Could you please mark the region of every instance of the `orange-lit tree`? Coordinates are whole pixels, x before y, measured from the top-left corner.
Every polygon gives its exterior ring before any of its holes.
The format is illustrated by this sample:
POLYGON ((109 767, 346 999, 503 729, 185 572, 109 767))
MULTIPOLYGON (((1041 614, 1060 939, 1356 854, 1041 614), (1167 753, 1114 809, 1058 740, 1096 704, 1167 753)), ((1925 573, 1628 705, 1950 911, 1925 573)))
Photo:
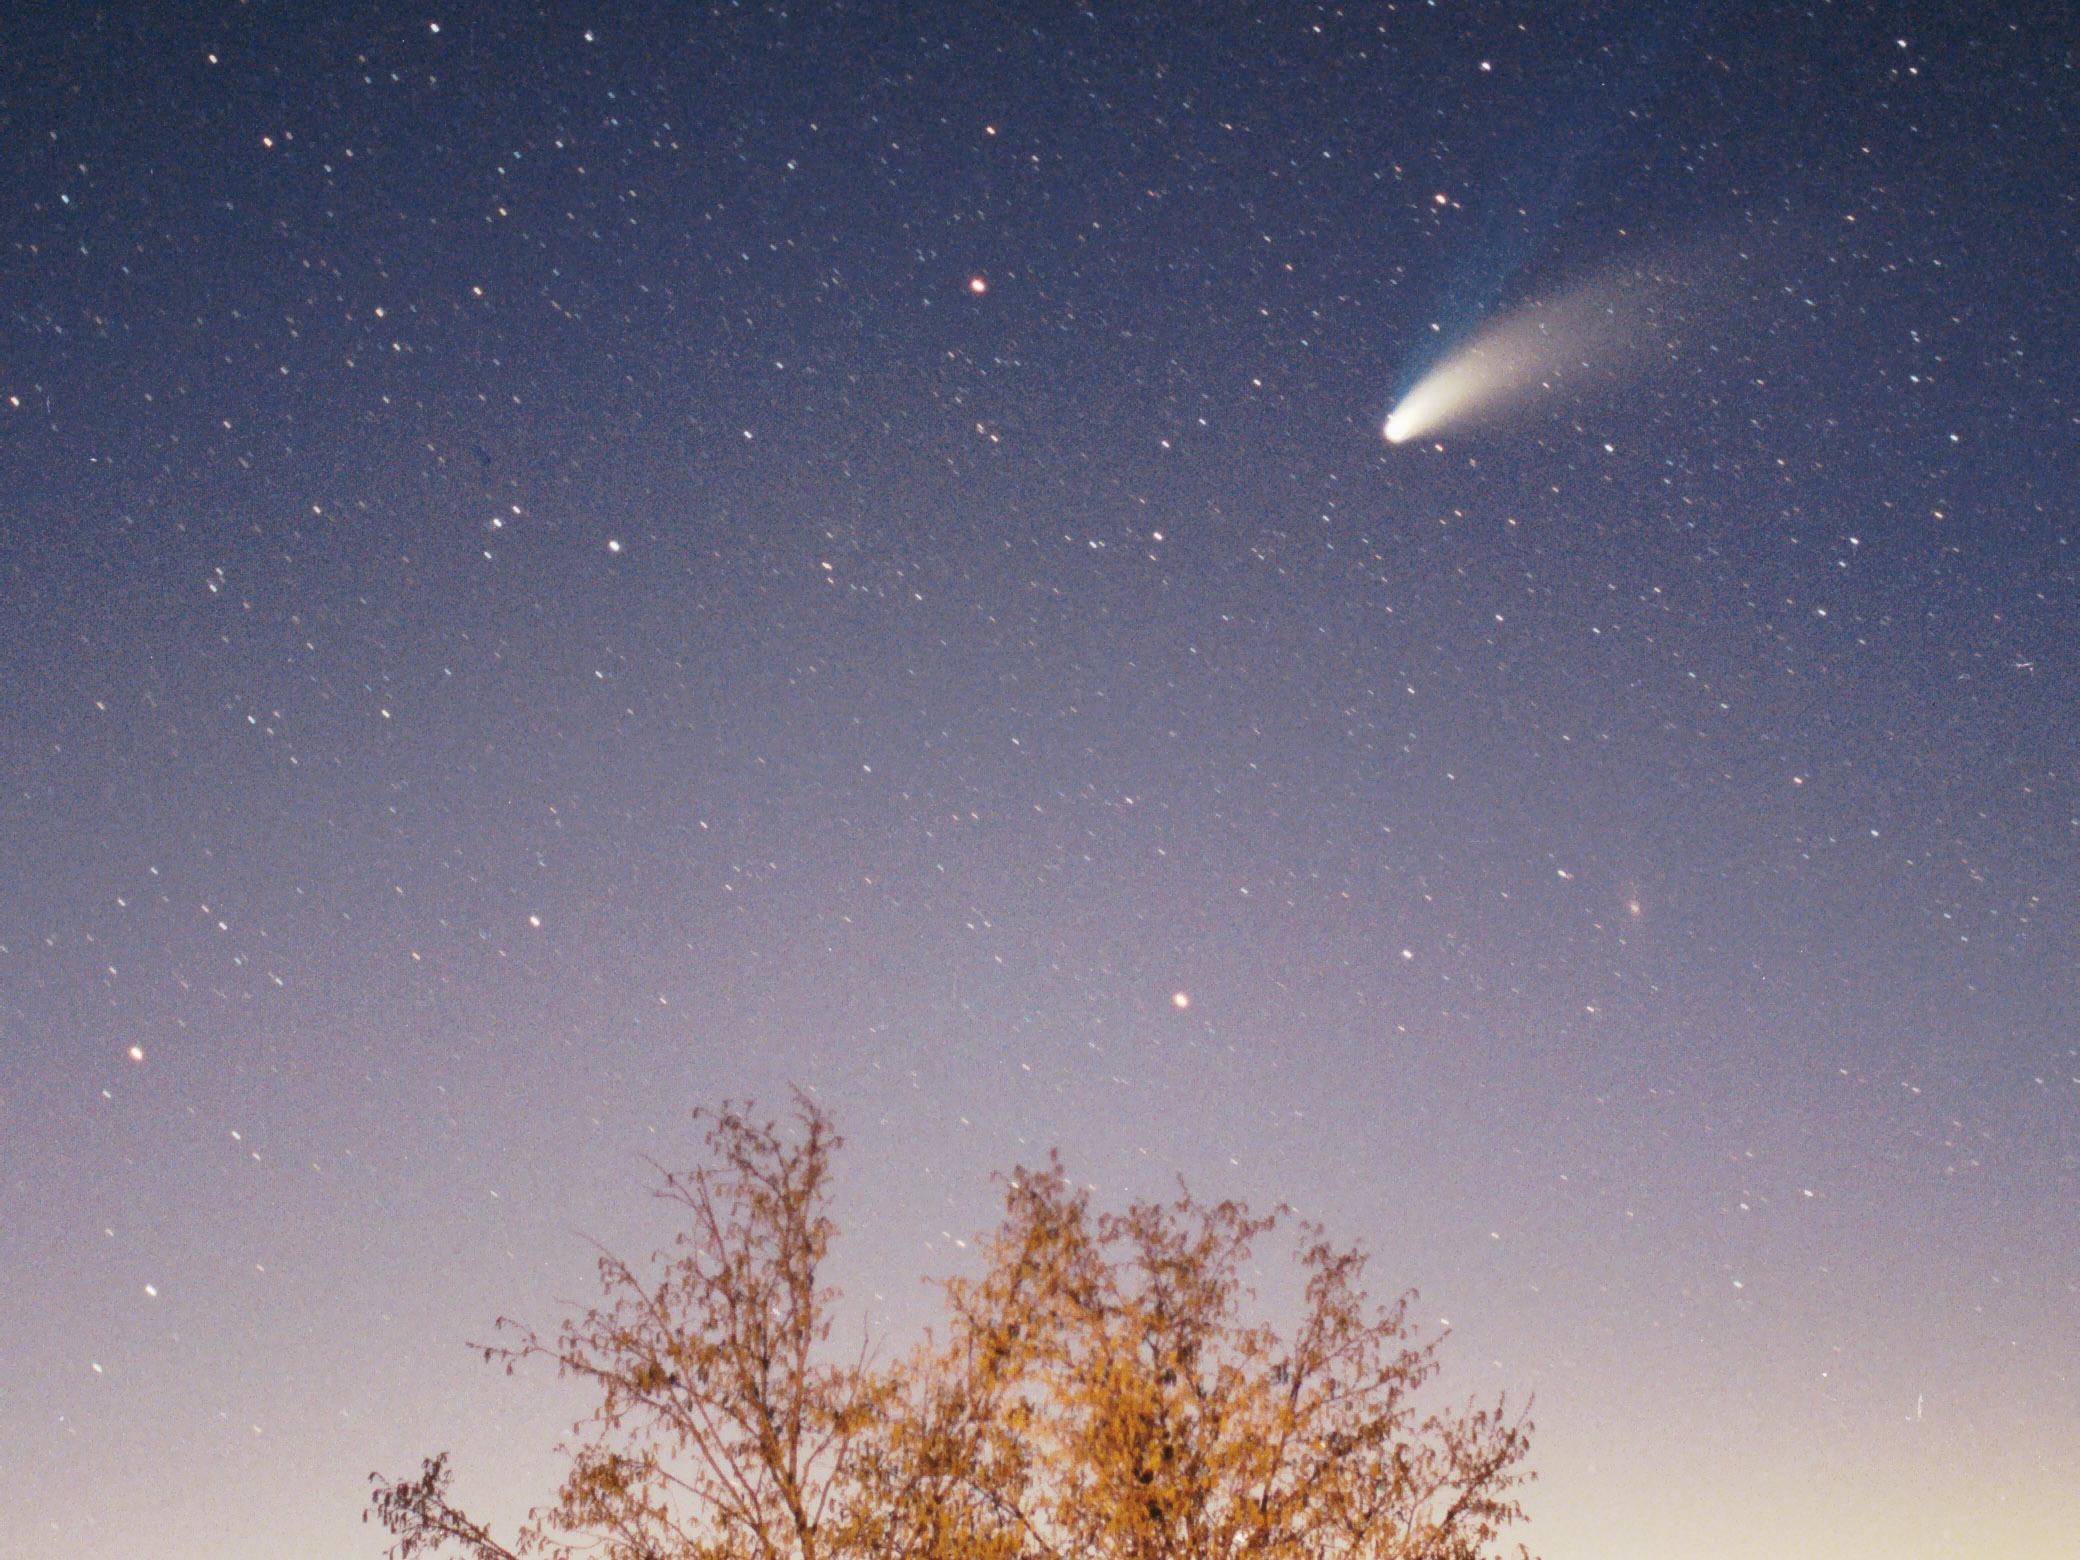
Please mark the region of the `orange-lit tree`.
POLYGON ((826 1211, 835 1131, 814 1104, 799 1099, 794 1135, 726 1109, 709 1120, 709 1163, 659 1185, 685 1226, 647 1270, 602 1257, 603 1301, 548 1338, 520 1328, 487 1359, 549 1362, 595 1387, 599 1406, 576 1430, 562 1486, 507 1547, 450 1502, 446 1458, 429 1458, 417 1479, 377 1482, 368 1513, 392 1534, 394 1558, 672 1560, 1488 1560, 1517 1520, 1530 1425, 1505 1407, 1426 1406, 1438 1354, 1409 1321, 1409 1297, 1377 1307, 1361 1288, 1365 1258, 1303 1223, 1295 1255, 1302 1294, 1286 1331, 1252 1318, 1244 1277, 1254 1244, 1282 1222, 1231 1202, 1145 1202, 1099 1214, 1056 1164, 1006 1177, 1006 1212, 976 1275, 945 1282, 946 1322, 904 1361, 887 1369, 830 1351, 836 1296, 817 1276, 834 1232, 826 1211))

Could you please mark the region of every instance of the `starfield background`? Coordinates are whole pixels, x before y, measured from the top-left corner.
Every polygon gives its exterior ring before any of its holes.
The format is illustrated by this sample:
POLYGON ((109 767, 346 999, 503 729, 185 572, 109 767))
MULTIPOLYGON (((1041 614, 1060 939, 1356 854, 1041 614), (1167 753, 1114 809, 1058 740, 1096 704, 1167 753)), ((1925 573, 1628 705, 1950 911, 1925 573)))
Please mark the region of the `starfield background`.
POLYGON ((1297 1208, 1374 1247, 1376 1288, 1418 1284, 1455 1393, 1536 1393, 1530 1542, 1552 1560, 2070 1556, 2080 1527, 2080 630, 2077 32, 2052 7, 1036 4, 46 6, 12 18, 0 78, 0 1554, 101 1560, 374 1556, 365 1475, 452 1447, 471 1508, 506 1521, 548 1490, 569 1389, 487 1370, 464 1342, 590 1296, 593 1238, 640 1253, 663 1234, 641 1158, 689 1159, 694 1105, 808 1089, 844 1128, 841 1276, 864 1321, 899 1346, 996 1207, 988 1175, 1054 1147, 1108 1201, 1173 1187, 1297 1208), (1587 287, 1627 301, 1531 376, 1510 408, 1384 442, 1388 411, 1486 325, 1587 287))

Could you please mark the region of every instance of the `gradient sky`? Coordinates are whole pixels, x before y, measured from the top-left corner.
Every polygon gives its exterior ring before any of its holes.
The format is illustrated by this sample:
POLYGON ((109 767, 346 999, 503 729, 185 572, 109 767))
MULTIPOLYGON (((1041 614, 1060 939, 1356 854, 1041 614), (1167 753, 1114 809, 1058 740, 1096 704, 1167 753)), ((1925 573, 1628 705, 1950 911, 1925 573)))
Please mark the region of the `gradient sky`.
POLYGON ((862 1313, 898 1341, 995 1208, 988 1174, 1057 1146, 1107 1200, 1191 1185, 1320 1216, 1451 1327, 1446 1387, 1537 1393, 1532 1543, 1551 1560, 1853 1560, 2073 1556, 2080 1525, 2080 369, 2080 30, 2042 6, 1249 5, 44 5, 10 24, 0 88, 0 1556, 180 1560, 374 1557, 365 1476, 452 1447, 465 1499, 502 1521, 545 1488, 570 1395, 482 1367, 465 1341, 590 1293, 591 1238, 645 1250, 658 1233, 639 1156, 689 1157, 693 1106, 809 1088, 844 1127, 841 1268, 862 1313), (1627 371, 1397 448, 1378 435, 1392 397, 1489 312, 1588 277, 1617 278, 1652 303, 1627 371))

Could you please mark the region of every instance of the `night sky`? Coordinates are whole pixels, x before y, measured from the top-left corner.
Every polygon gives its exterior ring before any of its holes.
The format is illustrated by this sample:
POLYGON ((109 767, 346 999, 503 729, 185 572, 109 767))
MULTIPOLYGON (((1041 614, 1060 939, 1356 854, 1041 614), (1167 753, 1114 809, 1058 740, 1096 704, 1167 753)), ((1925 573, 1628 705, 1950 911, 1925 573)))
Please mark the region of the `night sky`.
POLYGON ((810 1090, 842 1126, 840 1281, 896 1347, 996 1210, 989 1174, 1057 1146, 1107 1203, 1174 1187, 1294 1206, 1375 1250, 1374 1287, 1418 1286, 1454 1392, 1537 1394, 1529 1541, 1551 1560, 1845 1560, 2073 1556, 2080 1524, 2080 25, 2038 5, 971 4, 41 6, 11 22, 0 71, 0 1555, 135 1560, 374 1557, 365 1476, 452 1447, 463 1500, 504 1525, 553 1478, 570 1389, 485 1368, 466 1341, 590 1295, 594 1238, 640 1253, 662 1234, 641 1156, 690 1161, 694 1106, 810 1090), (1559 341, 1513 403, 1387 444, 1396 398, 1486 328, 1556 298, 1559 341))

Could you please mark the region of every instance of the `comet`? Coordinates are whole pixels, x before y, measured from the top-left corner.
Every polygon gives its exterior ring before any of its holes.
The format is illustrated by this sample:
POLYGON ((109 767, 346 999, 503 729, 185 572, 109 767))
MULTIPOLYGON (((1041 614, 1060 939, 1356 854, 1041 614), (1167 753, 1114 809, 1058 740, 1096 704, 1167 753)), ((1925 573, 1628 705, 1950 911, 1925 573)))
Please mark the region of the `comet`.
POLYGON ((1520 305, 1491 320, 1422 375, 1395 403, 1380 430, 1387 443, 1399 445, 1455 427, 1494 421, 1535 407, 1538 401, 1612 379, 1642 355, 1652 315, 1648 298, 1633 278, 1614 275, 1594 280, 1552 297, 1520 305))

